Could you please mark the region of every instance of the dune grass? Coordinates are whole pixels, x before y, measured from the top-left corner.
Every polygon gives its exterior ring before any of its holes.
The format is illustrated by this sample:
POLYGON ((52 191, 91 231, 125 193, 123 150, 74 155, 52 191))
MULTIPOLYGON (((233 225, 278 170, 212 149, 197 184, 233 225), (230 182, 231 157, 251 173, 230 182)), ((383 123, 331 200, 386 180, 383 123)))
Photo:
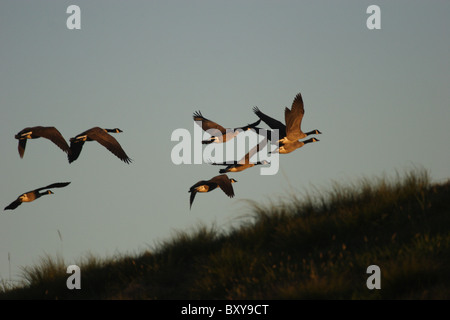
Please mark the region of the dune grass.
POLYGON ((450 182, 432 185, 426 170, 413 170, 402 175, 398 174, 392 178, 364 178, 355 183, 346 185, 335 183, 326 191, 314 189, 309 193, 292 194, 277 202, 272 199, 268 204, 248 203, 251 210, 250 219, 238 226, 227 230, 219 230, 214 226, 200 226, 192 232, 182 232, 144 252, 102 259, 89 256, 78 264, 81 270, 81 290, 68 290, 66 286, 66 266, 60 257, 45 256, 38 265, 23 268, 23 283, 12 287, 4 286, 0 293, 0 299, 450 299, 450 182), (369 290, 365 283, 369 276, 366 272, 368 265, 379 265, 381 272, 381 289, 369 290))

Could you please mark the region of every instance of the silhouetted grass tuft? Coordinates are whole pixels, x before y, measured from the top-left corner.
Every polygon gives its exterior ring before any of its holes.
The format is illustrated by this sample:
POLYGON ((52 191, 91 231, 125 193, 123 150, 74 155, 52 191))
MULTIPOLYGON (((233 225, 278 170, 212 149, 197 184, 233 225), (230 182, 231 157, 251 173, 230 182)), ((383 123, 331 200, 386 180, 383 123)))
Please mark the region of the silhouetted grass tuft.
POLYGON ((219 230, 215 227, 201 226, 191 232, 180 232, 143 253, 100 259, 90 256, 78 263, 81 270, 81 290, 66 289, 66 265, 61 257, 44 256, 38 265, 23 268, 23 283, 12 287, 2 285, 0 295, 4 299, 243 299, 450 299, 450 183, 432 184, 425 170, 413 170, 393 177, 365 178, 348 185, 334 183, 326 192, 313 187, 307 192, 296 194, 291 190, 288 196, 278 201, 270 199, 268 205, 249 201, 250 218, 239 226, 226 230, 219 230), (371 265, 379 265, 381 272, 381 289, 368 290, 366 268, 371 265))

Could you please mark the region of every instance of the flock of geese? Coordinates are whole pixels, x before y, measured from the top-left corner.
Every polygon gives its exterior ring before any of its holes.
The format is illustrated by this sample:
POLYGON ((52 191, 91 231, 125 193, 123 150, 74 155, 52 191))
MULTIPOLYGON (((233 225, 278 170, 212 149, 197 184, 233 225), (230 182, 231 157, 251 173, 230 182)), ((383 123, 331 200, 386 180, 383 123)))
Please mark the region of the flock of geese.
MULTIPOLYGON (((208 180, 202 180, 190 187, 190 209, 197 193, 207 193, 219 188, 230 198, 234 197, 233 183, 238 182, 233 178, 228 178, 227 172, 239 172, 258 165, 265 165, 270 163, 265 160, 253 163, 249 160, 267 145, 268 139, 277 149, 271 153, 288 154, 308 143, 320 141, 315 137, 300 141, 308 136, 322 133, 317 129, 306 132, 302 132, 301 125, 304 114, 303 98, 299 92, 293 101, 291 109, 285 107, 285 124, 263 113, 258 107, 254 107, 253 111, 259 118, 256 122, 240 127, 232 129, 226 129, 217 123, 206 118, 198 111, 193 114, 194 121, 201 126, 205 132, 216 132, 208 140, 203 140, 201 144, 220 143, 226 143, 243 131, 252 130, 259 134, 264 129, 257 127, 263 120, 272 130, 264 130, 265 139, 255 146, 239 161, 216 163, 210 162, 211 165, 226 166, 219 170, 220 174, 208 180), (278 130, 278 140, 273 139, 273 130, 278 130)), ((52 142, 67 154, 68 162, 71 163, 78 159, 86 141, 96 141, 122 161, 128 164, 132 162, 119 143, 110 133, 119 133, 123 131, 117 128, 109 129, 94 127, 79 134, 69 140, 70 146, 60 132, 54 127, 35 126, 25 128, 14 136, 18 141, 18 150, 20 158, 24 157, 27 140, 32 139, 45 138, 52 142)), ((66 187, 71 182, 58 182, 22 194, 3 210, 14 210, 24 202, 31 202, 45 195, 54 193, 49 189, 66 187)))
MULTIPOLYGON (((125 152, 117 140, 108 133, 119 133, 123 131, 117 128, 113 129, 105 129, 98 127, 94 127, 79 134, 69 140, 70 146, 59 131, 54 127, 35 126, 25 128, 15 135, 15 139, 18 139, 18 148, 19 156, 23 158, 25 151, 27 140, 31 139, 46 138, 52 142, 66 153, 68 158, 68 162, 71 163, 79 158, 83 146, 86 141, 96 141, 107 149, 122 161, 129 164, 132 161, 125 152)), ((49 189, 66 187, 71 182, 58 182, 50 185, 26 192, 17 197, 17 199, 3 209, 6 210, 14 210, 24 202, 31 202, 45 195, 54 193, 49 189), (48 190, 41 192, 40 191, 48 188, 48 190)))
POLYGON ((123 131, 117 128, 113 129, 105 129, 98 127, 94 127, 81 133, 70 139, 70 147, 60 132, 54 127, 34 126, 36 127, 27 127, 15 135, 15 139, 19 139, 18 148, 20 157, 23 158, 27 141, 29 139, 45 138, 50 140, 67 154, 69 163, 71 163, 79 157, 83 146, 86 141, 97 141, 120 159, 126 163, 132 162, 116 139, 108 133, 119 133, 123 131))
POLYGON ((272 130, 263 132, 266 138, 250 150, 241 160, 228 163, 216 163, 210 162, 211 165, 219 165, 227 167, 219 170, 220 175, 215 176, 209 180, 202 180, 191 186, 188 192, 190 193, 190 209, 197 193, 204 193, 212 191, 219 188, 230 198, 234 197, 234 191, 232 184, 238 181, 233 178, 228 178, 226 172, 239 172, 258 165, 265 165, 270 163, 265 160, 251 163, 250 158, 265 147, 269 139, 272 145, 276 145, 276 150, 270 153, 288 154, 302 147, 306 144, 319 141, 318 139, 314 137, 301 141, 299 140, 322 133, 317 129, 306 132, 302 131, 301 125, 304 114, 303 98, 299 92, 294 99, 291 108, 285 108, 285 124, 265 114, 257 107, 253 107, 253 112, 258 116, 259 120, 251 124, 231 130, 227 129, 212 121, 203 117, 199 111, 194 113, 193 118, 196 123, 200 124, 204 131, 215 129, 218 135, 212 135, 210 139, 201 141, 203 144, 216 143, 224 143, 231 140, 241 132, 248 130, 254 130, 257 134, 261 133, 262 128, 257 127, 262 121, 268 125, 272 130), (277 130, 279 139, 273 139, 273 130, 277 130))

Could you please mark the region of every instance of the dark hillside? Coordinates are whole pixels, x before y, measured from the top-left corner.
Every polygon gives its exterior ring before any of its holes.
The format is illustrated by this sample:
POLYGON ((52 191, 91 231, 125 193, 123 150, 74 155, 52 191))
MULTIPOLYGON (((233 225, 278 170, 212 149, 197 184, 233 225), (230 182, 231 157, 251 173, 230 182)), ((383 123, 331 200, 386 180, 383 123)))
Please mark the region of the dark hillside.
POLYGON ((389 299, 450 299, 450 183, 430 184, 427 173, 415 172, 393 179, 365 179, 351 186, 335 185, 328 191, 316 193, 320 196, 298 195, 270 205, 250 204, 253 214, 251 221, 226 232, 207 227, 199 227, 195 232, 179 234, 155 248, 133 256, 124 256, 101 260, 91 256, 78 264, 81 269, 81 290, 68 290, 66 286, 66 265, 59 258, 43 257, 41 264, 24 269, 22 286, 11 288, 4 286, 0 299, 389 299), (369 276, 366 271, 369 265, 378 265, 381 272, 381 289, 368 290, 366 283, 369 276))

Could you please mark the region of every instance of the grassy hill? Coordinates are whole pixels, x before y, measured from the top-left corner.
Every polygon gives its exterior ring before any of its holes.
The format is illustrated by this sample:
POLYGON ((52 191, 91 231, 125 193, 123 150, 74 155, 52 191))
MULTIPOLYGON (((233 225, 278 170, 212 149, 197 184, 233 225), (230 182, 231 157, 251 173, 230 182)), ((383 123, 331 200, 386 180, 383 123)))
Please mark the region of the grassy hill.
POLYGON ((267 205, 251 203, 252 219, 238 227, 225 231, 203 225, 193 232, 182 232, 152 249, 135 255, 100 259, 88 256, 79 262, 81 273, 81 290, 70 290, 66 288, 67 266, 61 258, 43 257, 41 263, 23 269, 23 284, 12 287, 4 284, 0 294, 0 299, 450 299, 450 181, 442 184, 431 184, 425 171, 414 171, 393 178, 364 179, 352 185, 334 185, 327 191, 315 190, 311 193, 293 194, 278 202, 273 201, 267 205), (379 265, 381 273, 381 289, 369 290, 366 285, 368 265, 379 265))

